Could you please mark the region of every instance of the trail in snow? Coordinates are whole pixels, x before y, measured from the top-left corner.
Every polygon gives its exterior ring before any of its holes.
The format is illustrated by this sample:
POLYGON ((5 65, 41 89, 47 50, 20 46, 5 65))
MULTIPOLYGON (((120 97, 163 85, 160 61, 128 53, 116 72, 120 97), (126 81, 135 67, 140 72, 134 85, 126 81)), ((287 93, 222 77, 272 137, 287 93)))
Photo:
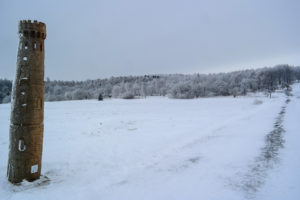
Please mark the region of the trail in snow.
POLYGON ((287 106, 290 101, 289 95, 287 99, 284 106, 282 106, 281 110, 278 115, 274 124, 274 129, 270 133, 266 135, 265 140, 265 144, 261 151, 260 155, 255 159, 254 163, 250 165, 248 173, 244 177, 244 181, 243 179, 241 183, 241 187, 245 192, 246 198, 252 199, 256 198, 256 194, 267 180, 269 170, 273 168, 276 163, 278 164, 280 156, 280 151, 284 146, 285 141, 284 136, 285 130, 283 124, 287 106))
POLYGON ((282 124, 285 130, 284 137, 284 148, 281 149, 278 157, 279 163, 273 166, 272 170, 269 171, 268 176, 266 180, 264 185, 256 195, 256 199, 263 200, 281 200, 283 199, 296 200, 300 198, 300 175, 299 171, 300 167, 300 158, 299 154, 300 150, 299 146, 300 140, 300 84, 294 84, 292 92, 293 95, 289 97, 290 101, 288 101, 289 105, 286 107, 284 120, 282 124))

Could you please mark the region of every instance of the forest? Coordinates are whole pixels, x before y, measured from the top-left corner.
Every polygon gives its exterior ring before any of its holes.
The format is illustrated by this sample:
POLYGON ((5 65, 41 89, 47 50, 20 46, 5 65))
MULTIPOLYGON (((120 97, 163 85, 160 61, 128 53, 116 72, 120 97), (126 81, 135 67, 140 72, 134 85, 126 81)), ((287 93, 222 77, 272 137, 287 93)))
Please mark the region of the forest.
MULTIPOLYGON (((291 83, 300 80, 300 67, 296 67, 287 65, 276 65, 278 66, 237 71, 225 73, 205 74, 193 74, 189 75, 183 74, 154 75, 113 77, 104 79, 89 80, 83 81, 59 81, 57 80, 51 81, 48 77, 45 82, 45 101, 53 101, 76 100, 89 99, 122 98, 126 99, 139 98, 144 98, 148 96, 166 96, 170 98, 187 99, 218 96, 238 96, 245 95, 250 92, 265 92, 268 96, 277 89, 288 88, 291 83)), ((12 81, 5 79, 0 79, 0 103, 9 103, 11 98, 12 85, 12 81)))

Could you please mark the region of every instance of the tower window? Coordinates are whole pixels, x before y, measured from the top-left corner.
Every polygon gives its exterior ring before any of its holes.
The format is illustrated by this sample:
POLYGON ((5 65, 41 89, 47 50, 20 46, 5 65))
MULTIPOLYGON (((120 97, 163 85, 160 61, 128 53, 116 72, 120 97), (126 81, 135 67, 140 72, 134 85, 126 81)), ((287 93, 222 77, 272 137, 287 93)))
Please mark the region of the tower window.
POLYGON ((27 85, 29 81, 29 79, 20 79, 19 81, 19 85, 22 86, 23 85, 27 85))
POLYGON ((22 66, 21 68, 20 77, 21 80, 25 80, 29 79, 29 70, 24 67, 26 66, 22 66))
POLYGON ((34 38, 35 36, 35 32, 33 31, 32 30, 30 36, 34 38))
POLYGON ((24 31, 24 36, 27 37, 28 37, 28 31, 24 31))
POLYGON ((23 60, 26 61, 28 60, 28 57, 25 56, 24 58, 23 56, 23 60))
POLYGON ((33 42, 33 49, 36 49, 37 47, 37 46, 36 42, 33 42))
POLYGON ((41 43, 40 45, 40 51, 44 50, 43 49, 43 47, 41 43))
POLYGON ((41 33, 39 32, 37 32, 37 38, 40 38, 41 33))
POLYGON ((28 49, 28 42, 25 42, 24 49, 28 49))

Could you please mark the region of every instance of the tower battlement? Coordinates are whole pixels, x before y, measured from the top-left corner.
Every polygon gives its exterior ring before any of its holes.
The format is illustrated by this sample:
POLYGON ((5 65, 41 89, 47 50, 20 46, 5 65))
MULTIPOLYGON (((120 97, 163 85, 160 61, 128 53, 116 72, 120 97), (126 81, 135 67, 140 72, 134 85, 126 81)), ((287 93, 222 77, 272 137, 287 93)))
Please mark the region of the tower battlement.
POLYGON ((20 36, 31 37, 35 38, 35 37, 39 38, 46 39, 46 24, 42 22, 38 22, 37 20, 32 21, 30 20, 20 20, 19 23, 19 30, 18 32, 22 35, 20 36))

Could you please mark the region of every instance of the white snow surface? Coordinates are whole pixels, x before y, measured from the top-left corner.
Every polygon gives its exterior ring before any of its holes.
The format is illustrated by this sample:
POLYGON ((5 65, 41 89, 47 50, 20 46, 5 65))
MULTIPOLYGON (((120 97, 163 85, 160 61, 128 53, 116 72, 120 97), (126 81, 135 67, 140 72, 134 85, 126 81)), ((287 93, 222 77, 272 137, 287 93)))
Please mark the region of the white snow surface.
POLYGON ((236 98, 227 97, 204 98, 189 100, 178 100, 159 97, 129 100, 116 99, 100 101, 93 100, 79 101, 51 102, 45 103, 44 140, 42 171, 43 176, 40 180, 33 182, 24 181, 18 187, 7 182, 6 174, 8 147, 10 104, 0 104, 0 200, 7 200, 51 200, 98 200, 102 199, 109 200, 138 200, 145 199, 149 200, 186 199, 224 200, 247 199, 286 199, 293 200, 300 199, 300 158, 298 154, 300 149, 300 84, 294 84, 290 104, 285 103, 287 98, 284 94, 279 92, 268 98, 261 95, 254 95, 236 98), (283 106, 287 106, 283 124, 286 131, 283 136, 285 140, 284 147, 279 150, 279 161, 264 171, 264 176, 254 179, 263 183, 254 191, 250 192, 244 188, 249 178, 258 174, 252 174, 251 168, 257 161, 265 144, 265 138, 274 128, 274 123, 283 106))

